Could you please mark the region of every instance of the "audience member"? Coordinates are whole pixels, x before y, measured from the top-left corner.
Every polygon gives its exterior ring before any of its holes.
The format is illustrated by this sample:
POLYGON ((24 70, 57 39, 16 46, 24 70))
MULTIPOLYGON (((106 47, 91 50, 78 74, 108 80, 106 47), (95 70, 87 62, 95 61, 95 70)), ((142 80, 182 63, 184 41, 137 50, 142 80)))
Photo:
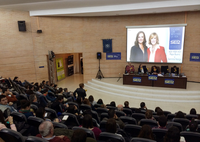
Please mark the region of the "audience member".
POLYGON ((168 129, 166 128, 167 122, 167 118, 163 115, 164 116, 160 116, 158 119, 158 127, 153 127, 155 128, 164 129, 168 129))
POLYGON ((117 108, 119 111, 123 111, 123 105, 121 104, 120 103, 117 107, 117 108))
POLYGON ((146 119, 150 119, 155 120, 154 118, 151 110, 146 110, 145 117, 146 119))
POLYGON ((0 110, 0 130, 4 128, 9 128, 15 131, 17 131, 15 124, 13 122, 13 117, 11 116, 7 116, 9 117, 5 119, 4 116, 3 112, 0 110))
POLYGON ((116 105, 115 101, 111 101, 113 102, 110 102, 110 106, 115 107, 116 107, 116 105))
POLYGON ((194 108, 193 107, 190 111, 191 116, 192 115, 196 115, 196 109, 194 108))
POLYGON ((80 104, 81 105, 83 100, 82 97, 79 96, 76 100, 76 102, 79 106, 80 108, 80 104))
POLYGON ((140 110, 146 110, 147 108, 145 104, 145 102, 141 102, 140 105, 140 110))
POLYGON ((77 88, 74 92, 73 94, 76 99, 77 97, 76 96, 76 92, 78 94, 78 98, 79 96, 84 100, 86 96, 86 91, 82 88, 84 88, 84 84, 82 83, 80 83, 79 86, 81 88, 77 88))
POLYGON ((59 95, 56 100, 56 102, 55 100, 51 106, 51 108, 55 110, 57 113, 60 112, 62 113, 63 112, 66 110, 67 106, 66 104, 63 104, 63 96, 59 95))
POLYGON ((180 132, 178 128, 174 126, 173 126, 169 128, 164 138, 164 142, 185 142, 185 139, 182 137, 180 137, 180 132))
POLYGON ((99 99, 97 102, 97 104, 101 105, 102 108, 106 108, 105 104, 104 104, 102 99, 99 99))
POLYGON ((129 108, 129 103, 130 102, 126 101, 124 103, 124 108, 129 108))
POLYGON ((189 124, 189 127, 186 128, 186 131, 197 132, 198 126, 198 124, 193 118, 189 124))
POLYGON ((176 118, 185 118, 184 113, 182 111, 178 111, 175 117, 176 118))
POLYGON ((37 106, 38 107, 40 107, 40 105, 37 100, 37 98, 35 94, 31 94, 29 97, 29 99, 30 103, 37 106))
POLYGON ((95 101, 94 102, 94 98, 91 94, 89 97, 90 98, 88 98, 92 106, 93 104, 93 106, 98 103, 95 101))
POLYGON ((152 140, 155 140, 155 136, 153 135, 151 127, 148 125, 143 125, 138 136, 140 138, 144 138, 152 140))
POLYGON ((26 92, 26 93, 29 98, 29 95, 34 94, 33 90, 34 92, 34 86, 30 85, 29 84, 29 88, 26 92))
POLYGON ((49 103, 47 98, 46 97, 48 93, 48 89, 44 88, 46 89, 43 89, 43 95, 39 96, 40 104, 43 108, 44 107, 48 106, 49 103))
POLYGON ((158 108, 157 111, 157 116, 165 116, 163 110, 160 108, 158 108))
POLYGON ((117 124, 115 119, 113 118, 111 118, 107 120, 106 127, 106 132, 113 133, 115 134, 117 131, 117 124))
POLYGON ((21 86, 23 86, 21 81, 17 79, 19 78, 17 77, 18 76, 14 77, 13 81, 21 86))
POLYGON ((30 102, 27 100, 21 100, 20 102, 21 106, 21 110, 20 108, 19 112, 24 114, 28 120, 29 115, 30 116, 34 116, 32 112, 30 110, 30 102))
POLYGON ((10 93, 10 90, 6 88, 1 90, 3 91, 3 95, 5 95, 8 101, 8 104, 10 102, 14 102, 12 103, 17 102, 17 100, 16 96, 13 95, 11 91, 10 93))
POLYGON ((50 142, 70 142, 69 138, 63 135, 57 136, 54 135, 54 128, 52 122, 48 121, 45 121, 41 123, 39 127, 39 133, 41 133, 36 136, 46 140, 50 142))
POLYGON ((16 111, 12 105, 14 104, 11 102, 8 103, 7 97, 4 95, 0 95, 0 110, 4 111, 5 110, 8 108, 9 108, 11 112, 16 111))
POLYGON ((75 130, 72 136, 71 141, 72 142, 86 142, 87 136, 87 134, 84 130, 78 129, 76 130, 75 130))
POLYGON ((101 131, 98 127, 94 127, 93 125, 92 116, 88 114, 86 114, 83 119, 82 122, 82 127, 92 130, 96 138, 97 139, 98 139, 101 132, 101 131))
POLYGON ((94 106, 93 105, 92 106, 90 102, 86 97, 83 101, 83 104, 85 104, 91 107, 92 110, 95 110, 94 106))

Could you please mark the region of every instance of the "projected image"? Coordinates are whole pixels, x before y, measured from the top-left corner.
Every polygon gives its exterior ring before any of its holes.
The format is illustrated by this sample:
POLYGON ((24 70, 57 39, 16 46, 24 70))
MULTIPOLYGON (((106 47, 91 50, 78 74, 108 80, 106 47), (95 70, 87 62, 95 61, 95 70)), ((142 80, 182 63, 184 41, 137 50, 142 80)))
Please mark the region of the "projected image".
POLYGON ((144 62, 163 63, 182 63, 183 50, 184 32, 185 27, 160 27, 158 28, 127 28, 127 62, 144 62))

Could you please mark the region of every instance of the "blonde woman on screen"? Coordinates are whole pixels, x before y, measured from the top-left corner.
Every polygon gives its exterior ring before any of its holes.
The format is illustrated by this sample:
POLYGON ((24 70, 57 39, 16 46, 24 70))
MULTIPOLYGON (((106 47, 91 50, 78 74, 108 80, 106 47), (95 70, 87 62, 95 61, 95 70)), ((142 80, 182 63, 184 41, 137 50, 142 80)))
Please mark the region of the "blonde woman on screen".
POLYGON ((145 33, 143 31, 139 31, 141 32, 138 32, 136 37, 135 44, 135 45, 131 47, 130 60, 132 62, 147 62, 148 57, 147 52, 146 40, 145 33))
POLYGON ((150 45, 148 49, 147 48, 148 58, 148 62, 167 62, 167 60, 164 47, 160 46, 159 45, 159 40, 158 36, 155 32, 153 33, 149 36, 149 45, 150 45))

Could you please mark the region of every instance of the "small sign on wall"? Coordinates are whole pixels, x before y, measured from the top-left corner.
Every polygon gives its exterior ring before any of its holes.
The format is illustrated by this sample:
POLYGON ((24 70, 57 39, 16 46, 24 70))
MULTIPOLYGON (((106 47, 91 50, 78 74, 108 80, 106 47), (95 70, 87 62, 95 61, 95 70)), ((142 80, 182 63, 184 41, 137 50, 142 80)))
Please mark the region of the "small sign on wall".
POLYGON ((106 60, 121 60, 121 52, 114 52, 112 53, 106 53, 106 60))
POLYGON ((39 68, 44 68, 44 66, 39 66, 39 68))
POLYGON ((200 62, 200 53, 190 53, 190 61, 200 62))

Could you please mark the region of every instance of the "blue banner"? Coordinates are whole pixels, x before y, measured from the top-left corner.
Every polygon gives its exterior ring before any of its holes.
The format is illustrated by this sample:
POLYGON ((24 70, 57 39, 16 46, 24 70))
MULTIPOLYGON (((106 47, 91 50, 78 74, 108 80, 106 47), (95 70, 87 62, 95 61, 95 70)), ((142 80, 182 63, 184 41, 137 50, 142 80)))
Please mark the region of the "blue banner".
POLYGON ((182 41, 183 27, 170 27, 170 33, 169 48, 171 50, 181 50, 182 45, 182 41))
POLYGON ((141 83, 141 77, 133 77, 133 82, 141 83))
POLYGON ((110 53, 112 52, 112 39, 103 39, 103 52, 110 53))
POLYGON ((121 52, 114 52, 112 53, 106 53, 106 60, 121 60, 121 52))
POLYGON ((148 75, 148 80, 155 80, 153 81, 157 80, 157 75, 148 75))
POLYGON ((193 61, 200 62, 200 53, 190 53, 190 61, 193 61))
POLYGON ((44 68, 44 66, 39 66, 39 68, 44 68))
POLYGON ((174 79, 165 79, 165 83, 164 81, 165 84, 174 85, 174 79))

